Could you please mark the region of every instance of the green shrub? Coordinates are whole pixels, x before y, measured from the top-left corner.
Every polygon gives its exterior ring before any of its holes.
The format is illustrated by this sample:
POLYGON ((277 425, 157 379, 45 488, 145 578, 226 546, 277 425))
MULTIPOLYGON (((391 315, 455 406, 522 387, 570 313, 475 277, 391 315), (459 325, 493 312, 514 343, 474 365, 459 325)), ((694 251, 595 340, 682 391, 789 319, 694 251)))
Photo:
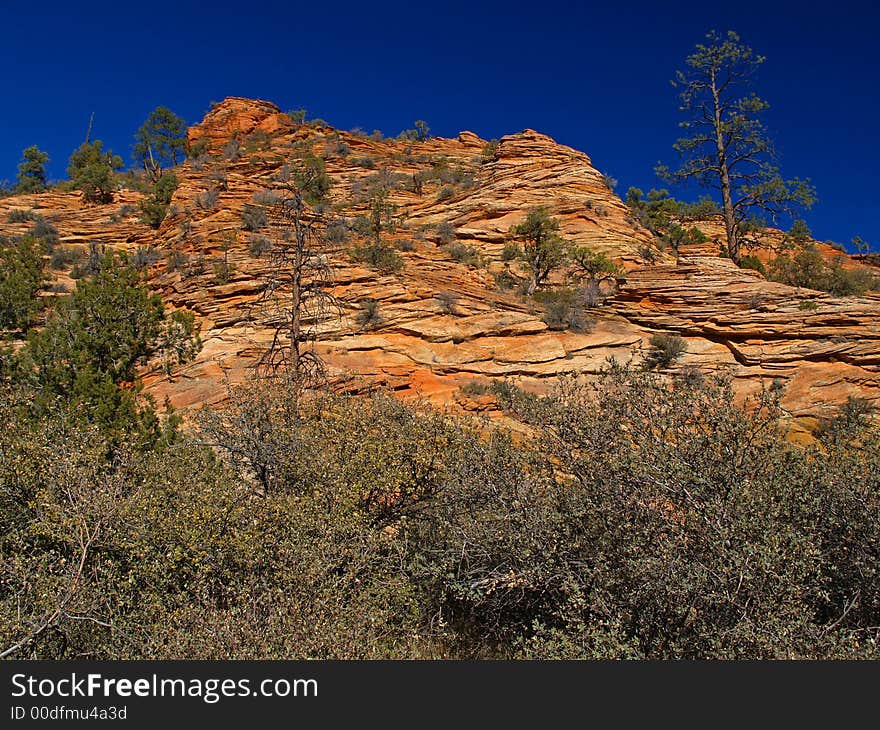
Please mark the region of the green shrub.
POLYGON ((110 218, 112 222, 118 222, 133 215, 138 211, 138 207, 130 204, 123 204, 110 218))
POLYGON ((283 194, 279 191, 267 189, 255 192, 252 196, 252 200, 256 205, 269 208, 277 205, 283 201, 283 194))
POLYGON ((49 161, 49 156, 34 145, 25 149, 22 154, 22 161, 18 166, 16 193, 21 194, 38 193, 46 189, 47 183, 47 178, 45 166, 49 161))
POLYGON ((483 265, 483 259, 482 255, 475 247, 460 243, 452 243, 444 247, 444 249, 454 261, 478 268, 483 265))
POLYGON ((86 278, 81 278, 72 294, 58 300, 44 327, 30 332, 26 345, 19 353, 19 372, 23 386, 33 390, 32 401, 45 411, 63 403, 75 409, 79 417, 96 425, 107 438, 116 440, 132 429, 144 438, 158 437, 152 426, 153 421, 139 405, 137 389, 131 386, 137 382, 138 368, 154 358, 168 367, 191 359, 201 346, 193 316, 182 311, 167 313, 158 295, 149 292, 141 281, 140 274, 110 253, 100 258, 97 272, 86 278))
POLYGON ((272 242, 268 237, 258 234, 254 234, 249 237, 248 248, 251 256, 258 258, 272 250, 273 246, 272 242))
POLYGON ((522 250, 516 243, 507 243, 503 248, 501 255, 501 260, 506 262, 516 260, 522 256, 522 250))
POLYGON ((796 245, 800 245, 808 243, 812 237, 812 233, 805 221, 799 219, 794 221, 791 228, 786 234, 786 238, 796 245))
POLYGON ((160 257, 157 249, 153 246, 138 246, 136 250, 129 256, 128 261, 129 265, 136 271, 142 271, 158 261, 160 257))
POLYGON ((519 284, 519 280, 509 271, 507 269, 497 272, 494 276, 494 282, 499 289, 503 291, 508 291, 514 289, 519 284))
POLYGON ((44 245, 45 249, 49 251, 56 245, 59 239, 59 234, 57 229, 52 223, 41 217, 37 217, 29 232, 31 238, 41 241, 44 245))
POLYGON ((350 253, 353 261, 364 264, 383 273, 396 273, 404 267, 404 260, 395 250, 386 244, 381 242, 353 248, 350 253))
POLYGON ((456 315, 458 311, 458 299, 453 293, 447 292, 440 292, 434 296, 437 301, 442 314, 456 315))
POLYGON ((50 265, 53 270, 64 270, 82 262, 84 256, 82 251, 78 249, 69 247, 56 247, 52 252, 50 258, 50 265))
POLYGON ((638 255, 650 264, 654 264, 662 258, 662 254, 654 247, 643 243, 638 250, 638 255))
POLYGON ((596 252, 586 246, 575 246, 569 250, 568 254, 582 276, 586 276, 589 281, 597 282, 605 280, 613 280, 623 275, 624 270, 612 260, 603 252, 596 252))
POLYGON ((834 262, 827 262, 815 246, 809 245, 791 254, 783 254, 771 261, 768 267, 768 274, 770 279, 787 285, 828 292, 836 296, 858 296, 878 286, 877 278, 864 268, 846 269, 834 262))
POLYGON ((534 298, 543 305, 542 318, 550 330, 569 330, 581 333, 587 333, 592 331, 595 321, 586 315, 586 305, 580 292, 572 289, 560 289, 558 290, 538 292, 534 298))
POLYGON ((268 133, 259 129, 252 132, 247 138, 245 144, 245 152, 248 154, 252 154, 258 151, 264 151, 270 149, 271 145, 271 139, 268 133))
POLYGON ((41 247, 35 239, 26 236, 12 239, 0 237, 0 330, 13 330, 25 332, 35 323, 37 315, 44 306, 38 292, 46 285, 41 247))
POLYGON ((370 218, 366 216, 359 216, 354 219, 351 228, 358 236, 369 236, 372 232, 372 224, 370 218))
POLYGON ((224 257, 215 259, 212 263, 213 278, 215 283, 221 285, 229 283, 236 268, 235 264, 228 261, 228 258, 224 257))
POLYGON ((659 333, 653 335, 649 341, 649 349, 644 361, 645 367, 649 369, 668 368, 686 351, 686 343, 679 335, 659 333))
POLYGON ((436 658, 459 659, 877 659, 876 626, 880 625, 880 575, 877 570, 880 452, 868 405, 853 399, 823 423, 821 447, 797 447, 786 440, 778 397, 771 390, 740 405, 728 380, 682 372, 674 380, 613 365, 596 379, 565 378, 544 397, 530 396, 507 381, 465 383, 462 390, 477 396, 492 392, 500 405, 529 426, 526 434, 468 421, 381 393, 360 396, 308 391, 283 378, 251 382, 230 390, 226 404, 196 413, 191 437, 151 413, 152 441, 126 430, 112 440, 67 403, 44 413, 33 412, 26 392, 2 391, 0 419, 18 426, 0 430, 0 553, 8 557, 0 600, 0 642, 15 658, 174 659, 436 658), (83 547, 83 526, 100 526, 100 540, 83 547), (80 558, 89 569, 74 581, 80 558), (71 611, 56 611, 62 595, 71 611))
POLYGON ((133 155, 154 182, 160 181, 163 167, 177 166, 185 154, 186 146, 186 122, 167 107, 158 106, 149 115, 136 134, 133 155))
MULTIPOLYGON (((219 192, 217 188, 212 188, 202 193, 197 194, 194 201, 197 208, 207 211, 215 210, 219 200, 219 192)), ((247 209, 247 205, 244 207, 247 209)))
POLYGON ((539 207, 529 210, 523 222, 511 227, 510 234, 522 244, 520 258, 528 265, 530 272, 529 280, 524 285, 524 294, 531 295, 546 282, 552 271, 561 266, 566 259, 568 244, 559 234, 560 226, 559 220, 551 216, 545 207, 539 207))
POLYGON ((499 153, 499 141, 496 139, 492 139, 485 144, 481 151, 481 160, 484 164, 497 160, 499 153))
POLYGON ((260 231, 268 226, 268 218, 266 212, 262 207, 249 204, 245 204, 242 210, 241 216, 242 228, 247 231, 254 232, 260 231))
POLYGON ((380 305, 378 301, 374 299, 366 299, 360 304, 360 308, 356 315, 355 320, 362 329, 374 329, 379 327, 385 321, 380 310, 380 305))
POLYGON ((170 271, 176 271, 185 272, 188 268, 190 263, 190 259, 188 255, 179 249, 173 249, 168 251, 165 257, 166 268, 170 271))
POLYGON ((192 160, 205 157, 208 153, 208 143, 207 139, 203 137, 196 140, 195 142, 186 144, 186 156, 192 160))
POLYGON ((383 167, 377 173, 353 180, 351 187, 351 194, 355 201, 360 202, 383 195, 393 190, 404 189, 412 179, 401 173, 395 173, 383 167))
POLYGON ((7 215, 7 221, 10 223, 21 223, 35 221, 40 217, 33 209, 11 209, 7 215))
POLYGON ((344 158, 348 157, 351 153, 351 147, 341 139, 336 139, 326 146, 326 153, 329 155, 335 155, 344 158))
POLYGON ((755 270, 762 274, 766 274, 766 269, 763 263, 755 255, 743 255, 740 260, 740 267, 746 269, 755 270))
MULTIPOLYGON (((871 560, 866 542, 847 529, 845 538, 831 536, 847 515, 873 536, 880 525, 868 517, 867 504, 876 504, 876 493, 846 476, 846 486, 830 486, 827 478, 860 461, 850 456, 838 467, 813 450, 797 451, 775 429, 781 411, 770 395, 738 408, 729 383, 712 380, 687 388, 642 374, 619 371, 607 374, 598 385, 566 383, 556 393, 521 411, 544 434, 540 442, 549 460, 558 459, 560 472, 571 476, 542 500, 542 485, 523 477, 511 503, 501 498, 483 512, 474 492, 474 516, 462 518, 446 513, 447 562, 453 578, 443 584, 444 614, 453 625, 459 620, 499 647, 519 643, 521 656, 566 658, 609 657, 675 658, 873 655, 868 633, 834 624, 848 605, 842 597, 877 583, 876 571, 857 577, 851 570, 871 560), (552 551, 540 549, 564 534, 577 534, 552 551), (454 544, 465 550, 457 555, 467 571, 453 569, 454 544), (855 551, 841 570, 834 563, 848 549, 855 551), (517 531, 491 530, 501 524, 523 525, 517 531), (505 565, 492 582, 493 566, 505 565), (483 588, 467 593, 466 584, 483 588)), ((870 599, 867 615, 875 615, 880 602, 870 599)), ((872 456, 857 469, 876 468, 872 456)))
POLYGON ((685 228, 677 224, 671 223, 661 236, 660 241, 661 246, 667 246, 678 252, 681 247, 705 243, 709 240, 707 236, 696 227, 685 228))
POLYGON ((83 253, 71 270, 70 274, 71 278, 77 279, 94 276, 100 272, 106 252, 106 247, 93 241, 89 241, 88 251, 83 253))
POLYGON ((446 185, 441 187, 438 193, 437 198, 438 201, 442 201, 447 200, 455 196, 455 189, 450 185, 446 185))
POLYGON ((437 226, 436 233, 438 241, 443 245, 451 244, 455 241, 457 232, 453 224, 448 221, 444 221, 437 226))
POLYGON ((613 191, 616 187, 618 183, 617 179, 608 174, 602 174, 601 178, 603 183, 608 190, 613 191))
POLYGON ((236 139, 231 139, 224 147, 222 151, 222 158, 231 162, 236 162, 241 158, 242 154, 240 142, 236 139))
POLYGON ((228 190, 228 176, 225 167, 220 167, 222 168, 212 170, 206 178, 213 184, 213 188, 219 192, 223 192, 228 190))
POLYGON ((349 239, 349 228, 347 222, 342 218, 336 218, 327 224, 325 235, 327 241, 333 245, 337 246, 346 244, 349 239))
MULTIPOLYGON (((158 229, 165 217, 173 196, 179 184, 176 175, 167 171, 158 178, 149 197, 143 200, 139 204, 142 222, 154 229, 158 229)), ((197 205, 199 200, 197 196, 197 205)))
POLYGON ((488 394, 492 392, 492 386, 490 382, 486 381, 481 381, 473 380, 464 384, 460 389, 461 393, 470 396, 479 396, 488 394))
POLYGON ((323 159, 308 152, 291 165, 291 177, 302 196, 303 200, 314 207, 324 202, 332 184, 332 180, 326 172, 325 163, 323 159))

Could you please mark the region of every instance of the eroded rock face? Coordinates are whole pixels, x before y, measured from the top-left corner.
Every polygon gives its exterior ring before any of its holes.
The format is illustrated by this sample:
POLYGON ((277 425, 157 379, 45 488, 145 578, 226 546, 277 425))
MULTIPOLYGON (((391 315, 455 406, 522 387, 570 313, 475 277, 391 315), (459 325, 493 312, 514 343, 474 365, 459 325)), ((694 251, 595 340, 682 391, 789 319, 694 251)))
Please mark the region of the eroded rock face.
POLYGON ((287 129, 293 126, 288 116, 271 102, 234 97, 229 97, 221 103, 214 106, 208 113, 201 124, 191 127, 187 132, 187 138, 190 144, 203 139, 208 142, 208 149, 215 151, 221 149, 232 139, 247 135, 257 130, 271 134, 287 129))
POLYGON ((396 228, 382 237, 399 248, 405 265, 398 274, 380 274, 350 260, 349 248, 364 241, 352 232, 347 240, 321 244, 333 272, 333 292, 340 304, 340 314, 321 322, 318 348, 333 372, 371 377, 402 393, 497 416, 492 398, 461 387, 507 377, 536 390, 546 389, 559 374, 596 374, 611 358, 640 361, 657 331, 683 336, 688 348, 671 370, 693 365, 707 372, 729 369, 743 395, 777 383, 785 387, 784 406, 808 428, 852 395, 880 403, 880 297, 838 298, 772 283, 719 257, 714 243, 693 247, 675 257, 659 251, 652 236, 637 224, 585 155, 531 130, 503 137, 493 151, 475 134, 463 131, 457 139, 379 140, 318 125, 295 124, 273 104, 231 97, 211 110, 202 123, 189 130, 189 140, 208 139, 211 157, 188 161, 176 171, 181 182, 162 228, 152 232, 122 205, 135 206, 140 195, 123 191, 110 206, 84 206, 76 194, 51 193, 0 200, 0 230, 23 233, 29 225, 5 223, 10 208, 35 208, 58 227, 63 245, 85 247, 91 239, 126 251, 153 244, 163 257, 149 268, 152 282, 171 306, 192 309, 201 321, 204 348, 195 361, 166 376, 156 369, 144 375, 150 391, 180 408, 224 399, 227 383, 243 379, 272 338, 272 324, 257 303, 272 262, 256 243, 258 235, 277 240, 281 230, 242 231, 242 213, 254 194, 277 186, 276 177, 284 164, 308 152, 323 157, 333 184, 320 226, 337 218, 351 223, 368 213, 370 188, 385 184, 395 211, 396 228), (627 273, 616 294, 589 312, 589 331, 550 330, 537 304, 495 283, 506 272, 518 273, 518 263, 502 259, 510 230, 534 206, 544 206, 561 221, 561 236, 610 255, 627 273), (359 323, 358 313, 367 299, 377 300, 379 317, 367 327, 359 323), (454 228, 454 243, 473 248, 478 257, 453 256, 448 225, 454 228), (237 155, 221 153, 233 136, 240 142, 237 155), (433 170, 437 176, 417 186, 413 176, 433 170))

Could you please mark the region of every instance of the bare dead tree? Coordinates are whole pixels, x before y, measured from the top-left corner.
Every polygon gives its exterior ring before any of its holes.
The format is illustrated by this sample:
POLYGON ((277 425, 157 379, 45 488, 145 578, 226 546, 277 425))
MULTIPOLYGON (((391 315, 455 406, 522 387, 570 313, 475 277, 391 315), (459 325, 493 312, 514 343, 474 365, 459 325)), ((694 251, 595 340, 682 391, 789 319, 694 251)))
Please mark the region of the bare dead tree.
POLYGON ((281 170, 276 202, 269 207, 275 233, 266 283, 256 303, 264 308, 264 317, 274 328, 272 341, 256 365, 257 373, 264 377, 276 376, 282 373, 307 383, 321 382, 326 376, 325 363, 314 347, 320 324, 340 311, 339 303, 329 290, 332 280, 330 265, 321 245, 324 240, 320 218, 307 206, 323 197, 329 184, 322 164, 309 164, 308 159, 298 171, 281 170))
POLYGON ((91 112, 90 118, 85 137, 85 144, 89 144, 94 120, 94 112, 91 112))

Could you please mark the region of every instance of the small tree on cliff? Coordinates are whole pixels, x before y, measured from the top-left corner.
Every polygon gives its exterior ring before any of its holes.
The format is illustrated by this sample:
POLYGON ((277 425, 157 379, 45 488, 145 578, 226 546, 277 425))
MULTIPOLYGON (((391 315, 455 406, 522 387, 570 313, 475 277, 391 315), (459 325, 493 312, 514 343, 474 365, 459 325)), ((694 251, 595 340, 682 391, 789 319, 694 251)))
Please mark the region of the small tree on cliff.
POLYGON ((511 228, 511 234, 522 242, 523 246, 518 256, 530 267, 530 279, 526 286, 525 294, 531 296, 540 285, 545 282, 551 271, 562 263, 566 256, 565 244, 559 235, 559 221, 551 217, 545 208, 541 207, 530 210, 524 222, 511 228))
POLYGON ((113 173, 123 166, 122 159, 109 150, 105 152, 101 141, 97 140, 92 143, 85 142, 76 150, 72 154, 69 160, 68 171, 72 187, 82 191, 84 200, 91 203, 108 203, 113 201, 113 173))
POLYGON ((743 223, 757 214, 765 213, 773 217, 797 207, 810 207, 815 201, 815 192, 808 180, 784 180, 775 164, 773 146, 759 117, 770 105, 752 93, 740 95, 739 89, 746 87, 765 59, 740 42, 739 36, 731 30, 723 37, 714 31, 707 34, 707 44, 698 44, 695 50, 686 60, 687 70, 678 72, 673 83, 680 91, 681 109, 688 117, 679 124, 690 136, 680 138, 674 146, 684 160, 676 172, 661 166, 657 173, 671 182, 695 181, 720 192, 729 256, 739 264, 744 234, 743 223))
POLYGON ((133 154, 136 161, 141 164, 154 183, 158 181, 161 176, 163 168, 176 165, 185 156, 186 140, 185 136, 186 126, 185 121, 166 107, 160 106, 153 110, 135 135, 133 154))
POLYGON ((18 166, 16 193, 33 193, 43 191, 46 187, 47 178, 45 166, 49 160, 49 156, 35 145, 24 149, 22 156, 22 161, 18 166))
POLYGON ((156 182, 149 196, 140 201, 139 206, 141 213, 141 220, 152 228, 158 229, 164 219, 174 193, 179 183, 176 175, 172 172, 167 172, 162 174, 156 182))

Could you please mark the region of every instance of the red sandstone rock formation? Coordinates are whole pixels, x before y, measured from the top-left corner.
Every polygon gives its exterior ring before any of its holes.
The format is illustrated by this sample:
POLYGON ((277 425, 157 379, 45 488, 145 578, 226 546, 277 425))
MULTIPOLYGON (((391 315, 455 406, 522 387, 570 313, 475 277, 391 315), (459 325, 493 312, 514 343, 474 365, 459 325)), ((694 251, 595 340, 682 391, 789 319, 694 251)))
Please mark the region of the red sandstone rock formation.
MULTIPOLYGON (((164 376, 157 370, 145 374, 149 389, 180 407, 223 399, 226 380, 240 380, 270 340, 271 330, 254 303, 266 279, 268 260, 249 251, 250 234, 241 229, 241 212, 256 192, 273 188, 275 175, 288 160, 309 151, 323 157, 333 181, 326 217, 342 216, 351 221, 369 210, 361 189, 379 172, 395 183, 389 199, 397 207, 398 223, 388 242, 409 241, 400 273, 380 274, 351 262, 346 244, 325 247, 334 271, 334 293, 343 304, 342 316, 322 323, 318 348, 334 371, 371 377, 399 391, 479 411, 492 411, 492 398, 462 394, 462 385, 508 377, 539 390, 561 374, 595 374, 610 358, 639 360, 655 332, 673 332, 686 339, 687 351, 674 368, 692 365, 707 371, 729 368, 741 393, 753 392, 776 381, 786 386, 784 406, 807 427, 852 395, 880 402, 880 296, 840 298, 772 283, 719 257, 714 243, 682 250, 677 259, 657 250, 653 237, 631 219, 623 202, 607 187, 587 156, 530 130, 502 138, 492 159, 483 159, 486 141, 467 131, 452 139, 433 138, 422 142, 374 139, 313 124, 296 124, 269 103, 229 97, 187 133, 191 142, 208 139, 209 158, 188 161, 176 171, 181 183, 162 227, 154 232, 120 207, 135 204, 141 195, 123 190, 111 206, 84 206, 76 193, 49 193, 0 199, 0 231, 24 233, 28 224, 6 224, 9 209, 33 208, 57 225, 63 246, 84 247, 92 240, 123 250, 153 244, 164 257, 150 269, 152 282, 170 305, 194 310, 201 322, 204 347, 195 362, 164 376), (562 236, 608 254, 628 272, 616 295, 588 314, 595 322, 590 332, 551 331, 536 305, 496 285, 494 276, 513 264, 501 260, 509 229, 539 204, 560 219, 562 236), (485 263, 481 268, 454 260, 438 238, 437 225, 448 222, 456 228, 456 242, 476 248, 485 263), (364 299, 378 300, 382 324, 365 332, 354 317, 364 299), (458 182, 428 181, 418 194, 408 180, 440 163, 458 182), (226 160, 222 151, 234 136, 241 154, 226 160), (215 206, 204 205, 204 192, 215 189, 220 193, 215 206), (231 266, 227 276, 217 277, 216 265, 223 259, 231 266), (443 293, 455 298, 452 313, 436 296, 443 293), (654 248, 653 264, 643 254, 654 248), (805 310, 805 299, 818 305, 805 310)), ((847 266, 864 265, 847 256, 847 266)), ((703 229, 719 240, 709 223, 703 229)), ((841 256, 827 246, 825 256, 841 256)))

